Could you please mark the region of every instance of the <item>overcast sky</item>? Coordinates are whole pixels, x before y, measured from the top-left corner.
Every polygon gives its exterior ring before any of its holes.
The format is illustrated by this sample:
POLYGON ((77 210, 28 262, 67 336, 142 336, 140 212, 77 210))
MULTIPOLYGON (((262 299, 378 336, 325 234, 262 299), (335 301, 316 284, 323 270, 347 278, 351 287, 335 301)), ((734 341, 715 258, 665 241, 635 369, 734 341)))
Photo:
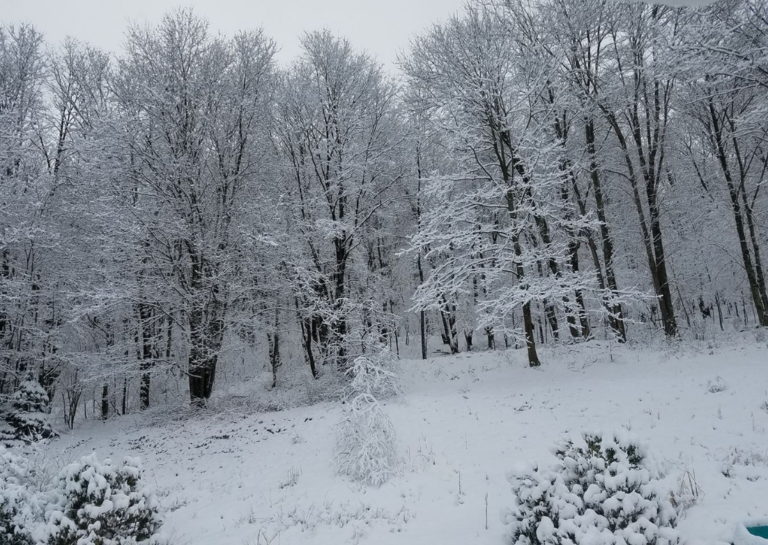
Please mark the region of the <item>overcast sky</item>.
POLYGON ((0 20, 3 24, 26 22, 32 23, 45 34, 49 41, 55 43, 70 35, 115 53, 120 52, 128 22, 157 23, 165 12, 180 6, 192 6, 198 14, 209 20, 212 30, 230 34, 238 30, 263 27, 281 48, 278 58, 284 64, 299 53, 299 36, 304 31, 325 27, 349 39, 354 47, 368 51, 391 68, 398 53, 407 47, 412 37, 433 23, 444 20, 461 8, 465 0, 192 0, 24 0, 0 0, 0 20))
MULTIPOLYGON (((465 0, 186 0, 59 0, 0 0, 0 24, 27 22, 34 24, 53 43, 61 42, 68 35, 115 53, 120 52, 128 23, 157 23, 166 12, 181 6, 192 6, 198 14, 209 20, 213 31, 231 34, 238 30, 262 27, 280 46, 279 61, 285 65, 299 53, 299 36, 305 31, 326 27, 335 33, 349 39, 354 47, 368 51, 391 69, 398 53, 407 48, 410 39, 433 23, 444 21, 463 6, 465 0)), ((673 5, 705 3, 712 0, 665 0, 673 5)))

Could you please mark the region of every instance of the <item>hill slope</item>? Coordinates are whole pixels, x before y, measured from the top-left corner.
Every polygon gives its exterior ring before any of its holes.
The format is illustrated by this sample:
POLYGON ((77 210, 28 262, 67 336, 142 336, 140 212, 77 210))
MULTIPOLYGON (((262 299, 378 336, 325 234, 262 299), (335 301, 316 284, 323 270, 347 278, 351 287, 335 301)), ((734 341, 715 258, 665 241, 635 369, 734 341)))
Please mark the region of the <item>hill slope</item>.
POLYGON ((58 464, 94 450, 102 457, 141 456, 148 481, 156 487, 168 511, 163 532, 175 545, 341 544, 439 543, 443 545, 504 544, 505 527, 500 515, 513 502, 505 474, 520 462, 551 462, 550 447, 563 433, 597 429, 625 429, 644 443, 666 470, 673 485, 687 473, 699 484, 701 496, 680 523, 684 542, 699 543, 729 540, 739 520, 768 518, 765 496, 768 484, 768 347, 755 341, 715 348, 685 349, 610 348, 600 343, 544 351, 546 364, 538 370, 525 368, 521 351, 470 354, 401 363, 405 393, 385 406, 398 432, 401 473, 379 489, 363 487, 334 474, 332 459, 336 424, 340 417, 340 406, 328 403, 263 414, 247 414, 239 410, 204 412, 172 419, 156 413, 113 420, 107 425, 94 422, 50 444, 49 454, 58 464))

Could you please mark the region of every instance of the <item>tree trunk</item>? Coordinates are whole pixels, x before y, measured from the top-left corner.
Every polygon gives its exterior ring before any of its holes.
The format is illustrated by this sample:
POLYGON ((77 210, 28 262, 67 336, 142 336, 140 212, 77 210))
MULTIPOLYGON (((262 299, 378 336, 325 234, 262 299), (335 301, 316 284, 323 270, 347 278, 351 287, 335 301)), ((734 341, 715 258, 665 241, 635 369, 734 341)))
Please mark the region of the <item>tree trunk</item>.
MULTIPOLYGON (((423 360, 426 360, 428 355, 427 337, 426 330, 426 321, 425 312, 422 308, 419 312, 420 337, 421 345, 421 355, 423 360)), ((420 284, 424 284, 424 277, 421 254, 421 250, 420 249, 417 258, 417 266, 420 284)))
POLYGON ((640 192, 638 175, 632 160, 626 138, 613 113, 606 114, 621 147, 632 191, 633 199, 638 216, 651 278, 656 296, 659 300, 659 309, 664 330, 667 337, 677 336, 677 326, 672 303, 670 286, 668 281, 660 221, 660 214, 657 201, 658 196, 656 190, 657 178, 654 164, 648 164, 644 155, 640 124, 637 112, 634 111, 632 126, 632 131, 646 192, 646 201, 649 211, 649 217, 647 221, 640 192))
POLYGON ((203 406, 211 395, 214 383, 218 356, 221 346, 223 330, 222 316, 220 316, 219 303, 215 301, 209 301, 204 309, 201 304, 196 304, 190 314, 190 337, 189 370, 189 382, 190 398, 193 405, 203 406))
MULTIPOLYGON (((522 305, 523 319, 528 361, 530 367, 538 367, 540 364, 536 349, 534 325, 531 310, 531 305, 529 300, 522 305)), ((516 270, 519 281, 523 281, 524 275, 524 269, 519 260, 516 266, 516 270)), ((522 249, 518 240, 515 236, 513 241, 515 253, 519 258, 522 254, 522 249)))
POLYGON ((104 420, 108 419, 109 415, 109 386, 107 382, 105 382, 102 387, 101 402, 101 419, 104 420))
POLYGON ((279 309, 275 308, 275 315, 274 328, 272 332, 268 334, 269 355, 270 367, 272 375, 272 383, 271 388, 275 388, 277 384, 277 371, 281 364, 279 345, 279 309))
MULTIPOLYGON (((302 338, 302 342, 306 359, 310 367, 311 373, 314 379, 318 379, 318 374, 315 362, 312 345, 313 340, 311 320, 310 318, 306 319, 299 316, 299 323, 301 328, 302 338)), ((296 300, 296 307, 298 311, 299 305, 298 300, 296 300)))
POLYGON ((333 333, 333 341, 336 345, 336 364, 339 369, 346 370, 348 364, 346 346, 347 338, 347 328, 348 328, 345 305, 346 289, 346 270, 347 258, 346 239, 334 239, 335 253, 335 259, 334 282, 335 286, 334 303, 334 307, 335 315, 331 324, 331 328, 333 333))
POLYGON ((155 343, 153 322, 154 314, 151 307, 144 303, 139 303, 139 313, 142 349, 140 367, 141 371, 140 392, 140 409, 144 410, 148 408, 150 403, 150 396, 151 376, 149 371, 152 367, 154 363, 155 351, 155 343))
MULTIPOLYGON (((618 290, 614 267, 614 248, 608 225, 605 203, 597 160, 595 142, 594 119, 588 118, 585 123, 585 137, 589 161, 590 180, 594 195, 597 216, 600 223, 600 235, 605 271, 605 285, 614 295, 618 290)), ((618 341, 622 343, 626 341, 626 330, 621 305, 606 300, 605 304, 609 313, 609 325, 613 331, 618 341)))
POLYGON ((441 295, 441 301, 442 305, 440 310, 440 314, 443 326, 444 333, 443 338, 446 343, 449 347, 451 354, 457 354, 459 351, 457 334, 455 325, 456 321, 455 312, 455 305, 449 304, 445 295, 441 295))

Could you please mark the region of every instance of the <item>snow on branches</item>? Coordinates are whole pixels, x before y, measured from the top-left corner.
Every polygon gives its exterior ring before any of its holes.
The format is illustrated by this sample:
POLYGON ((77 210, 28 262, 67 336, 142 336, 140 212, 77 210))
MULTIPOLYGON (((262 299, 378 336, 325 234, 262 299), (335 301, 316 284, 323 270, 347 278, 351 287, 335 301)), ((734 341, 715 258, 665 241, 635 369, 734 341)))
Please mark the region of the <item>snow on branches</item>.
POLYGON ((395 360, 386 349, 373 354, 358 356, 348 371, 352 379, 346 394, 344 413, 337 431, 336 456, 335 460, 338 473, 348 476, 357 481, 373 486, 379 486, 388 480, 395 472, 397 463, 396 436, 394 427, 380 404, 379 400, 400 393, 396 375, 393 371, 395 360))

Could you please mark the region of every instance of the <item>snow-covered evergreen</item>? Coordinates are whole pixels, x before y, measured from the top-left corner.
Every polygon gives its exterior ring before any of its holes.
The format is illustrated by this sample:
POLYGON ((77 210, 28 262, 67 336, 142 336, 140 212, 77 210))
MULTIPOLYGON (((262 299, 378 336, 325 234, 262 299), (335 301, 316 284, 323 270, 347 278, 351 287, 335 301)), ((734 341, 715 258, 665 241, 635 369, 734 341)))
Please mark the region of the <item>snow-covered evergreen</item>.
POLYGON ((517 503, 508 516, 510 527, 510 541, 515 545, 617 545, 642 543, 649 545, 675 545, 680 540, 676 531, 677 513, 670 500, 670 491, 665 489, 659 481, 659 476, 648 464, 643 448, 632 440, 616 434, 586 434, 577 439, 566 441, 556 449, 557 462, 552 468, 538 467, 511 474, 510 479, 517 503))
POLYGON ((7 423, 10 427, 14 438, 25 441, 36 441, 57 436, 50 423, 50 411, 48 395, 37 380, 30 378, 20 383, 17 389, 11 397, 10 405, 5 418, 7 423))
POLYGON ((137 461, 126 459, 121 465, 115 465, 109 460, 99 461, 95 455, 90 455, 63 468, 51 493, 51 500, 45 509, 49 535, 46 545, 132 545, 146 543, 156 532, 160 525, 157 501, 147 489, 141 479, 141 467, 137 461))
POLYGON ((0 542, 4 545, 33 545, 32 531, 39 514, 34 496, 27 488, 27 484, 29 468, 26 459, 13 453, 0 444, 0 542))

